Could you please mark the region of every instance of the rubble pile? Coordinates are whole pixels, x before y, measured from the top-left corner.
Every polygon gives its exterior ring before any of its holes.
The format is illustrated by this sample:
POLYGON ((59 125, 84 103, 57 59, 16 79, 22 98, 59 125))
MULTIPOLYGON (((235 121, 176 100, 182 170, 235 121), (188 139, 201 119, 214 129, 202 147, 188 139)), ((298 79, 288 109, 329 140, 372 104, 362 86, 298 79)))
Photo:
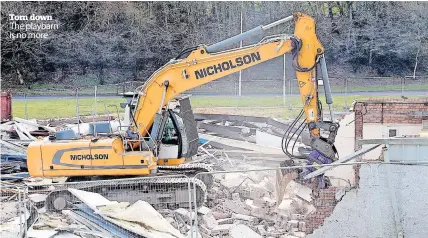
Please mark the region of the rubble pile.
MULTIPOLYGON (((38 208, 38 218, 28 230, 29 234, 53 237, 63 234, 74 234, 74 237, 108 237, 120 234, 124 237, 193 237, 221 237, 279 237, 303 237, 315 228, 313 224, 322 215, 314 212, 320 205, 311 186, 306 186, 296 182, 297 173, 282 174, 282 171, 233 172, 231 171, 267 168, 277 168, 285 156, 279 147, 269 146, 271 142, 276 143, 282 131, 278 128, 285 124, 277 121, 250 122, 248 117, 246 122, 239 122, 238 118, 230 118, 221 122, 204 118, 198 123, 201 124, 199 154, 192 158, 191 162, 211 164, 216 171, 224 171, 214 175, 214 180, 203 207, 199 207, 197 212, 191 212, 186 208, 154 210, 148 203, 142 201, 132 204, 122 202, 106 201, 95 193, 80 191, 75 192, 80 202, 73 204, 73 208, 58 212, 46 211, 45 202, 48 192, 55 190, 54 183, 64 183, 66 178, 40 179, 31 178, 17 179, 28 187, 28 201, 38 208), (157 233, 166 229, 171 232, 165 234, 157 233), (96 201, 105 201, 101 208, 96 201), (154 224, 152 220, 160 222, 154 224), (91 197, 88 201, 85 196, 91 197), (156 226, 163 223, 162 227, 156 226), (146 218, 149 214, 151 219, 146 218)), ((7 142, 10 148, 25 151, 25 146, 17 141, 2 140, 2 144, 7 142)), ((37 128, 55 132, 60 128, 58 124, 49 124, 43 127, 37 124, 37 128)), ((75 125, 62 123, 62 127, 75 130, 75 125)), ((80 132, 89 131, 89 127, 80 124, 80 132)), ((4 171, 20 172, 12 167, 4 167, 4 171)), ((16 221, 16 216, 10 216, 8 222, 16 221)), ((7 175, 13 180, 19 174, 7 175)), ((16 199, 8 197, 11 201, 16 203, 16 199)), ((322 208, 316 212, 323 212, 322 208)))
POLYGON ((198 209, 196 217, 193 211, 192 215, 187 209, 181 208, 174 210, 164 210, 161 212, 171 224, 183 234, 188 234, 191 230, 191 223, 198 223, 198 231, 202 237, 231 237, 235 238, 242 237, 305 237, 307 229, 305 219, 315 208, 312 204, 311 190, 310 188, 292 181, 286 186, 282 199, 277 199, 280 195, 276 189, 276 184, 275 176, 272 176, 272 172, 251 172, 249 173, 227 173, 215 175, 215 181, 209 193, 205 206, 198 209))

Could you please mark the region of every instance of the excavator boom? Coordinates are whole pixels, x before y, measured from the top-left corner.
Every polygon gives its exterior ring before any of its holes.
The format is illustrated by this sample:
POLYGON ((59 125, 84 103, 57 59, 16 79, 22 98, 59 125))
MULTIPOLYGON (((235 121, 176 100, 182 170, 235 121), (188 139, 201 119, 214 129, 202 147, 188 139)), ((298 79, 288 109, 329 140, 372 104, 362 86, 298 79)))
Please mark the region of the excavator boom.
POLYGON ((304 105, 307 122, 317 122, 319 113, 317 98, 317 85, 314 68, 318 57, 324 54, 324 49, 317 37, 315 30, 315 22, 313 18, 301 13, 295 15, 265 26, 259 26, 247 32, 207 47, 202 46, 192 51, 186 58, 172 60, 159 70, 153 74, 141 90, 137 106, 134 112, 135 122, 138 126, 139 134, 144 135, 148 134, 146 128, 150 128, 153 124, 156 114, 172 99, 181 93, 239 71, 248 68, 291 52, 294 54, 300 69, 311 69, 296 71, 298 83, 304 105), (254 35, 259 32, 291 19, 295 20, 295 32, 292 36, 282 35, 266 38, 257 44, 228 51, 218 51, 229 44, 254 35))

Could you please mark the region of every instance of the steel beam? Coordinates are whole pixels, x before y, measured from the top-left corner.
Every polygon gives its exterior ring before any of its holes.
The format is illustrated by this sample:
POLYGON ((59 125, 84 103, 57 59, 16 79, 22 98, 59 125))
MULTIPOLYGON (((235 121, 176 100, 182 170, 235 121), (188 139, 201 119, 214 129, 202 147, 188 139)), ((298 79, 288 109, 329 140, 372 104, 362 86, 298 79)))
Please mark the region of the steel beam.
POLYGON ((305 176, 304 179, 310 179, 314 177, 318 176, 335 167, 339 165, 343 165, 343 163, 347 162, 372 150, 380 146, 380 144, 375 144, 377 145, 371 145, 367 147, 355 152, 336 161, 331 164, 333 166, 326 166, 319 169, 305 176))

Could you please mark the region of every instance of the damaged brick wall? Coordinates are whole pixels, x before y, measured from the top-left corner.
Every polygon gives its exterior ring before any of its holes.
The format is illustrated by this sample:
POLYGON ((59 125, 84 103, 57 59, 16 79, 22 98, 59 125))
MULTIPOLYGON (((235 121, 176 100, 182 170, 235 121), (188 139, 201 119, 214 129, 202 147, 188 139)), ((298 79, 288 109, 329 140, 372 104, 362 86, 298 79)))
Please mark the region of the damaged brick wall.
MULTIPOLYGON (((357 143, 359 139, 363 139, 363 127, 364 123, 378 123, 382 124, 384 123, 407 124, 421 124, 423 120, 428 120, 428 99, 421 99, 415 98, 417 99, 371 99, 364 101, 359 101, 354 104, 355 126, 355 135, 354 150, 357 151, 363 147, 357 143)), ((355 177, 356 183, 358 186, 360 165, 354 165, 355 177)), ((361 158, 360 157, 355 160, 360 162, 361 158)))
POLYGON ((325 219, 331 215, 337 203, 335 197, 336 191, 336 187, 330 187, 326 189, 320 189, 318 193, 314 198, 314 205, 316 210, 309 214, 307 216, 305 221, 306 225, 306 234, 310 234, 316 229, 322 225, 325 219))
MULTIPOLYGON (((418 124, 422 123, 422 120, 427 120, 428 118, 426 115, 428 112, 428 99, 413 99, 399 100, 395 99, 385 100, 383 99, 382 101, 376 100, 370 100, 362 102, 357 102, 355 106, 359 105, 360 106, 355 108, 356 115, 359 111, 363 118, 363 123, 389 123, 412 124, 418 124)), ((357 130, 357 125, 355 126, 356 130, 357 130)), ((362 130, 362 127, 358 128, 362 130)))

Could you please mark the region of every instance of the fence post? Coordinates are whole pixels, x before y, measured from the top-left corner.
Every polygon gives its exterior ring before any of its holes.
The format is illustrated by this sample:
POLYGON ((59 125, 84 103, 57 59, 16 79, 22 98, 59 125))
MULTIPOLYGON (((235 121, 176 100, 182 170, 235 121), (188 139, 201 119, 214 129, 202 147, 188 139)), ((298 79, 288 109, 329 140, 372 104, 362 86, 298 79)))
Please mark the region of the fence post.
POLYGON ((239 99, 241 95, 240 94, 240 88, 239 90, 240 83, 235 81, 235 91, 234 89, 235 93, 236 103, 236 107, 239 107, 239 99))
POLYGON ((94 111, 96 117, 97 115, 97 85, 95 85, 94 92, 94 98, 95 110, 94 111))
POLYGON ((345 78, 345 103, 344 107, 347 108, 348 108, 348 93, 347 95, 348 87, 348 78, 345 78))
POLYGON ((25 119, 28 120, 28 114, 27 99, 27 93, 24 93, 25 107, 25 119))
POLYGON ((29 199, 28 196, 28 187, 24 187, 23 189, 23 193, 24 215, 24 238, 28 238, 27 229, 28 226, 27 221, 30 218, 28 217, 27 216, 27 211, 29 211, 29 215, 31 216, 31 212, 30 208, 27 208, 27 199, 29 199))
POLYGON ((284 53, 283 58, 283 105, 285 108, 286 104, 286 56, 284 53))
POLYGON ((78 87, 76 87, 76 109, 77 123, 78 133, 80 136, 80 122, 79 109, 78 94, 78 87))
MULTIPOLYGON (((292 89, 291 84, 292 78, 290 77, 288 81, 289 93, 289 97, 292 98, 292 89)), ((290 111, 292 106, 291 104, 291 101, 293 100, 288 100, 290 101, 289 106, 290 111)))

